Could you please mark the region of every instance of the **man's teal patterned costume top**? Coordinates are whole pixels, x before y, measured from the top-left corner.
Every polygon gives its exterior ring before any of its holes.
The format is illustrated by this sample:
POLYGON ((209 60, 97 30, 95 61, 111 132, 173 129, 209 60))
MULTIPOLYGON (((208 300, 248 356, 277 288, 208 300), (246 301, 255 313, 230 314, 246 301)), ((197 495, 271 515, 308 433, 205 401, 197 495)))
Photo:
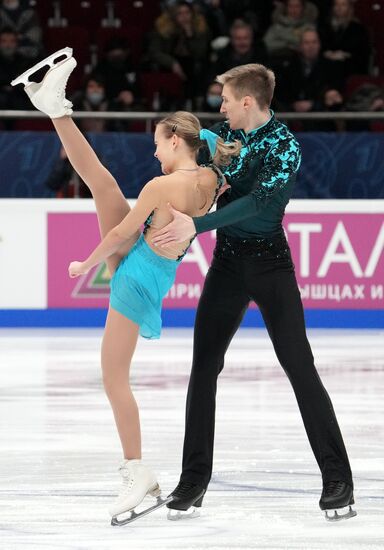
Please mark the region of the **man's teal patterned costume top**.
POLYGON ((301 162, 300 146, 285 124, 276 120, 272 111, 268 123, 246 134, 243 130, 231 130, 227 122, 220 123, 211 129, 226 141, 240 140, 243 146, 239 156, 234 158, 230 164, 222 170, 231 188, 219 198, 216 212, 200 217, 193 218, 197 234, 217 228, 222 228, 219 232, 232 237, 248 238, 272 236, 281 233, 281 225, 286 205, 289 201, 296 178, 296 174, 301 162))

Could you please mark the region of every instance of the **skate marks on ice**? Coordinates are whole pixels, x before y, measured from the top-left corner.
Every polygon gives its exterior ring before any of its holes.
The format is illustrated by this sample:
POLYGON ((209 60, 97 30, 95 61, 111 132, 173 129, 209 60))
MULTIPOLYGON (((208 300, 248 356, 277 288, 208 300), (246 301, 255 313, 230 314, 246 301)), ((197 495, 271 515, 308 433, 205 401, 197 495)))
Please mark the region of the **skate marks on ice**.
MULTIPOLYGON (((383 332, 309 332, 321 376, 332 397, 348 448, 355 476, 355 494, 357 517, 334 524, 327 523, 318 506, 322 483, 305 436, 292 392, 263 331, 244 331, 235 338, 219 383, 214 475, 199 518, 184 522, 168 522, 164 508, 120 529, 111 528, 107 508, 117 493, 119 485, 116 467, 121 458, 111 412, 102 391, 99 368, 100 331, 45 330, 0 331, 0 548, 5 550, 38 549, 99 550, 146 549, 209 550, 262 548, 305 550, 377 550, 384 547, 383 505, 384 409, 384 366, 383 332)), ((165 496, 173 490, 178 480, 183 436, 185 396, 192 348, 191 332, 165 332, 161 342, 140 342, 133 370, 135 391, 142 414, 144 455, 157 474, 165 496)))

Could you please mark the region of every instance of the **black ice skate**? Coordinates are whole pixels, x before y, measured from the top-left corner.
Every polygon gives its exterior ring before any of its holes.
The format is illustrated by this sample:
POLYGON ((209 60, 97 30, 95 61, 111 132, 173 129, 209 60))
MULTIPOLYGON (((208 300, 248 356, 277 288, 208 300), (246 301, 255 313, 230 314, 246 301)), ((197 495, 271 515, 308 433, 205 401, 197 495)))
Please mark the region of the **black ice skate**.
POLYGON ((348 484, 342 481, 331 481, 325 484, 324 483, 322 494, 319 503, 320 508, 325 511, 325 516, 328 521, 338 521, 342 519, 347 519, 356 516, 357 512, 353 510, 351 505, 354 504, 353 488, 348 484))
POLYGON ((201 516, 200 515, 200 510, 205 492, 206 491, 202 486, 187 482, 180 482, 173 492, 171 493, 172 501, 166 504, 169 510, 167 518, 170 520, 189 519, 201 516), (192 511, 188 510, 193 507, 192 511))

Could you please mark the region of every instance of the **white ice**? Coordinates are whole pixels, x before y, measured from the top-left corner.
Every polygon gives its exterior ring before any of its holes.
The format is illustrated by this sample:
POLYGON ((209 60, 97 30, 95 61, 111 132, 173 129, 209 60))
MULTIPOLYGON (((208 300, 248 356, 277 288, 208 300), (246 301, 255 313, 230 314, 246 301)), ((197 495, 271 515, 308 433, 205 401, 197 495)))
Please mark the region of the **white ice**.
MULTIPOLYGON (((321 478, 306 437, 292 390, 274 355, 271 345, 263 330, 241 330, 235 338, 227 355, 226 367, 219 380, 214 474, 203 505, 201 518, 180 522, 168 522, 164 508, 126 527, 111 527, 107 509, 120 483, 116 470, 121 454, 111 412, 101 386, 99 365, 100 329, 1 329, 0 334, 0 544, 1 550, 38 549, 60 550, 175 549, 190 550, 239 549, 384 549, 384 340, 382 331, 308 331, 321 377, 333 401, 349 454, 354 475, 357 517, 333 524, 326 522, 318 507, 321 478)), ((140 341, 133 365, 133 385, 141 412, 144 458, 157 472, 164 494, 168 494, 177 483, 180 470, 184 423, 184 406, 192 352, 192 334, 190 330, 164 330, 161 341, 140 341)))

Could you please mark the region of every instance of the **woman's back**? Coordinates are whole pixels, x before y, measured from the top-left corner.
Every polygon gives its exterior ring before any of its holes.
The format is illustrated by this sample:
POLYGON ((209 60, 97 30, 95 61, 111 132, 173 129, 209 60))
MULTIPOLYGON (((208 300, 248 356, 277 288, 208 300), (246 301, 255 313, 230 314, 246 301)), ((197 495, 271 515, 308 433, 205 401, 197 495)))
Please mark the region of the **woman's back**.
POLYGON ((168 224, 172 219, 172 215, 168 207, 169 203, 175 209, 192 217, 205 215, 211 208, 216 198, 220 184, 220 172, 216 173, 213 169, 206 167, 200 167, 195 170, 177 170, 169 175, 158 177, 158 185, 161 186, 160 199, 159 203, 146 223, 145 236, 148 245, 158 254, 173 259, 182 256, 184 252, 190 243, 190 240, 180 243, 173 244, 160 249, 151 243, 151 236, 154 231, 162 228, 168 224))

